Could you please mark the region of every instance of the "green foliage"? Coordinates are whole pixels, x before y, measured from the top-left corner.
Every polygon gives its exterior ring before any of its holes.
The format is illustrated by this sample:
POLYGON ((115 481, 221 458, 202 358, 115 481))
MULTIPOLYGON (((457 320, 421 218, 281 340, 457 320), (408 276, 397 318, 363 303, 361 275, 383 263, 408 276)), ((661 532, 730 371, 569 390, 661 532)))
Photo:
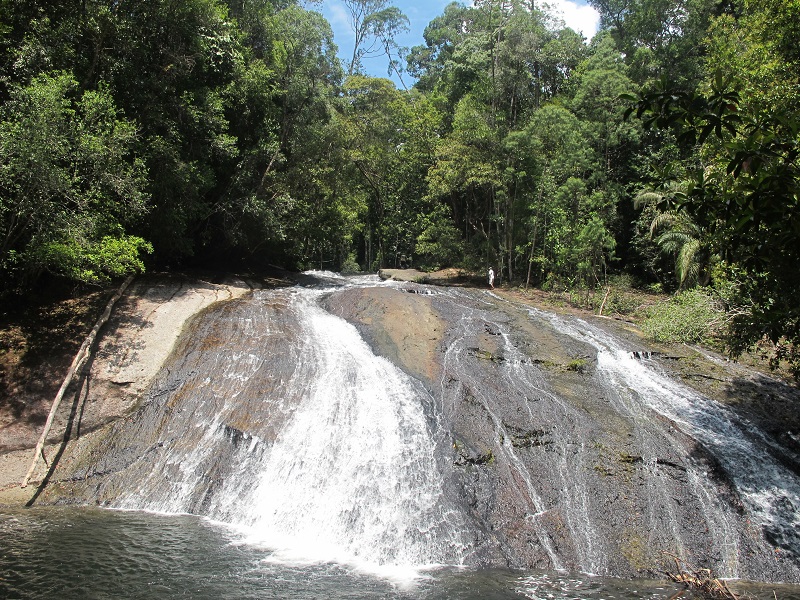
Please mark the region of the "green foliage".
POLYGON ((646 285, 690 291, 693 285, 714 285, 727 308, 728 344, 736 352, 768 343, 777 362, 794 362, 800 342, 800 269, 800 177, 800 83, 797 2, 697 0, 592 0, 604 25, 589 44, 537 3, 509 0, 450 4, 425 30, 425 43, 408 51, 407 70, 418 79, 412 90, 399 90, 388 80, 359 75, 359 61, 371 52, 387 55, 389 72, 402 73, 396 35, 407 26, 406 16, 383 0, 347 0, 357 39, 345 80, 330 26, 322 16, 294 0, 78 1, 0 2, 0 268, 5 288, 23 288, 45 271, 88 282, 143 269, 143 255, 156 264, 235 260, 292 267, 341 268, 398 266, 402 256, 424 267, 495 265, 501 279, 583 291, 586 304, 624 305, 602 289, 616 273, 632 273, 646 285))
POLYGON ((578 256, 576 260, 578 273, 583 279, 586 284, 600 284, 606 282, 608 263, 613 257, 613 252, 616 246, 614 238, 597 215, 593 215, 581 229, 576 237, 574 251, 578 256))
POLYGON ((681 292, 667 300, 652 307, 642 325, 642 329, 647 336, 655 341, 692 344, 699 343, 712 343, 723 334, 722 325, 725 320, 725 314, 713 297, 701 287, 681 292))
POLYGON ((619 47, 646 79, 656 73, 663 73, 673 82, 695 82, 702 71, 703 39, 711 18, 720 11, 737 3, 714 0, 620 0, 589 0, 590 4, 600 12, 602 27, 610 32, 619 47))
MULTIPOLYGON (((709 240, 711 250, 724 258, 739 275, 738 296, 734 301, 739 307, 731 323, 728 343, 736 354, 764 338, 776 345, 780 340, 796 345, 800 340, 800 311, 793 300, 800 291, 800 278, 795 267, 800 259, 800 175, 797 164, 800 133, 798 73, 778 65, 797 60, 774 27, 794 22, 791 18, 773 21, 767 8, 746 3, 746 12, 738 19, 726 15, 713 23, 709 44, 719 67, 729 67, 730 77, 722 77, 720 68, 710 74, 701 89, 685 91, 672 89, 664 83, 631 99, 636 103, 629 109, 654 128, 671 128, 679 141, 693 146, 693 161, 683 160, 688 177, 678 192, 662 197, 662 211, 684 211, 709 240)), ((668 172, 678 172, 680 168, 663 169, 662 186, 670 186, 668 172)), ((786 7, 785 17, 798 9, 786 7)))
POLYGON ((233 255, 257 262, 265 261, 293 266, 338 267, 350 249, 343 247, 353 235, 360 196, 341 194, 341 179, 336 173, 341 170, 343 135, 332 122, 333 104, 331 84, 341 78, 341 69, 335 56, 330 25, 318 14, 293 5, 279 10, 265 9, 248 17, 252 40, 258 55, 247 64, 239 65, 224 95, 228 108, 226 113, 238 150, 231 169, 225 173, 228 182, 209 219, 213 225, 214 238, 205 244, 209 251, 221 246, 233 255))
POLYGON ((140 268, 138 251, 149 247, 142 239, 125 235, 125 226, 131 226, 146 211, 145 170, 141 161, 131 153, 138 139, 133 124, 121 118, 107 90, 79 92, 75 81, 69 73, 37 76, 29 85, 12 89, 10 101, 3 107, 0 128, 0 264, 6 285, 21 285, 45 270, 86 280, 140 268), (116 260, 112 255, 115 249, 121 254, 116 260))
POLYGON ((703 144, 712 132, 719 138, 723 138, 723 130, 734 135, 743 120, 738 112, 739 94, 729 90, 730 78, 724 79, 721 72, 717 70, 710 95, 675 90, 667 79, 663 78, 658 82, 655 91, 644 94, 640 97, 633 94, 622 94, 621 98, 636 102, 636 106, 629 107, 624 114, 626 118, 635 111, 638 118, 642 120, 645 127, 654 127, 664 128, 673 127, 677 130, 679 143, 703 144))
POLYGON ((448 266, 457 266, 463 262, 463 245, 460 234, 455 228, 446 214, 441 209, 436 212, 424 217, 420 226, 421 232, 416 241, 416 253, 418 257, 418 266, 425 270, 435 270, 448 266))
POLYGON ((119 237, 105 236, 96 242, 71 238, 60 241, 53 241, 33 249, 28 259, 44 270, 81 282, 94 284, 107 282, 113 277, 119 277, 134 273, 139 273, 145 270, 144 264, 140 257, 141 253, 152 253, 152 245, 137 236, 123 236, 119 237))
POLYGON ((344 261, 341 266, 340 271, 345 274, 350 274, 357 273, 361 271, 361 267, 356 261, 355 255, 351 253, 344 261))
POLYGON ((654 209, 649 227, 650 235, 663 253, 673 256, 675 261, 675 272, 680 290, 697 285, 707 285, 710 280, 710 269, 713 262, 719 258, 711 253, 709 236, 685 211, 659 210, 658 204, 663 204, 668 194, 682 193, 682 184, 668 181, 666 193, 649 191, 640 193, 634 201, 639 205, 652 204, 654 209))
POLYGON ((571 371, 579 373, 584 373, 587 368, 587 360, 584 358, 578 358, 569 362, 566 367, 566 371, 571 371))

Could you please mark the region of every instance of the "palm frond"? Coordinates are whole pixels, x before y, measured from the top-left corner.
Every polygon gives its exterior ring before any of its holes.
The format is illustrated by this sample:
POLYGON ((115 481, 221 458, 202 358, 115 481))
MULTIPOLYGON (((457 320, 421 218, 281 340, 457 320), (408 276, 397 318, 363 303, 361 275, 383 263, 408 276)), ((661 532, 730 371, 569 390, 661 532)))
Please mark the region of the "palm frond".
POLYGON ((699 239, 693 238, 689 238, 681 247, 676 262, 676 274, 678 277, 681 289, 685 289, 686 285, 694 283, 699 279, 701 264, 702 245, 699 239))
POLYGON ((664 198, 664 195, 658 192, 647 190, 639 193, 634 199, 634 205, 637 210, 648 204, 653 203, 657 204, 659 202, 664 198))
POLYGON ((657 214, 650 223, 650 234, 652 238, 658 229, 672 225, 676 220, 677 218, 675 213, 670 211, 666 211, 657 214))

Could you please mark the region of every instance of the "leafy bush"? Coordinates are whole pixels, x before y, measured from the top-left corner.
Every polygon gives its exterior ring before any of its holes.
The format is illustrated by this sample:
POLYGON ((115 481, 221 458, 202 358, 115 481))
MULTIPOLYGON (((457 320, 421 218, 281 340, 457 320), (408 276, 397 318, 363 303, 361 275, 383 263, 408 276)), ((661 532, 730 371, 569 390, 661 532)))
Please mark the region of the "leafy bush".
POLYGON ((698 343, 710 343, 720 337, 720 324, 726 315, 717 302, 705 289, 696 288, 678 293, 665 302, 657 304, 650 309, 648 315, 641 326, 648 337, 658 342, 698 343))
POLYGON ((639 310, 643 303, 642 295, 630 290, 615 288, 612 289, 606 301, 604 313, 605 314, 633 315, 639 310))
POLYGON ((356 259, 354 253, 350 253, 344 261, 341 266, 341 272, 344 274, 351 274, 356 273, 361 271, 361 268, 356 259))
POLYGON ((98 283, 120 275, 145 270, 139 254, 152 252, 152 246, 142 238, 125 233, 148 211, 147 171, 141 159, 135 156, 139 135, 136 124, 123 118, 107 87, 81 93, 79 83, 71 73, 39 74, 29 84, 12 86, 9 101, 0 107, 0 239, 0 289, 25 288, 45 271, 83 282, 98 283))
POLYGON ((419 266, 424 270, 437 270, 441 268, 458 264, 463 257, 464 251, 459 232, 451 223, 442 219, 438 220, 432 220, 417 238, 415 254, 419 257, 419 266))
POLYGON ((97 242, 78 239, 67 239, 63 241, 51 242, 36 249, 35 258, 30 259, 31 263, 37 262, 42 269, 74 280, 92 284, 105 283, 113 277, 120 277, 131 273, 144 272, 145 268, 141 257, 141 253, 151 253, 153 249, 152 245, 141 238, 136 236, 122 235, 118 237, 105 236, 97 242))

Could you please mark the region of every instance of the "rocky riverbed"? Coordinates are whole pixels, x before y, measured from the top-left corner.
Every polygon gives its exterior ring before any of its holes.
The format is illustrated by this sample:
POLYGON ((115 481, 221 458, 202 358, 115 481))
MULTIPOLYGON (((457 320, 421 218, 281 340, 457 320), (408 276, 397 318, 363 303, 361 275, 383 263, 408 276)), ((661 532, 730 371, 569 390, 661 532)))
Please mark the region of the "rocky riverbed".
MULTIPOLYGON (((622 576, 659 573, 676 555, 726 575, 761 580, 800 580, 796 540, 779 528, 771 528, 756 519, 732 467, 717 456, 714 439, 699 439, 692 421, 658 407, 647 396, 671 392, 672 381, 723 407, 723 414, 748 425, 745 434, 797 482, 798 472, 798 390, 763 374, 694 347, 657 347, 642 339, 632 324, 608 318, 538 311, 518 292, 477 289, 456 274, 439 275, 438 286, 422 284, 422 275, 408 271, 382 274, 404 282, 391 286, 346 286, 325 293, 320 301, 327 310, 353 324, 377 355, 387 358, 423 385, 433 399, 427 414, 445 441, 438 450, 448 496, 462 509, 470 532, 464 559, 466 565, 576 570, 622 576), (646 392, 609 384, 608 352, 596 342, 607 331, 634 360, 668 376, 646 392)), ((0 454, 0 502, 28 501, 35 492, 37 503, 112 503, 123 482, 135 472, 126 470, 143 454, 166 443, 141 423, 159 423, 156 415, 177 408, 200 364, 181 357, 223 350, 235 332, 215 323, 242 324, 256 285, 238 279, 215 282, 143 278, 129 291, 104 335, 87 376, 60 414, 46 455, 59 458, 50 470, 43 463, 36 475, 48 485, 23 491, 14 484, 23 476, 31 450, 16 449, 0 454), (69 444, 58 443, 66 428, 71 431, 69 444)), ((291 377, 291 365, 280 357, 287 344, 298 344, 291 322, 272 317, 272 332, 258 350, 264 366, 248 395, 254 398, 291 377)), ((254 416, 254 403, 244 412, 231 412, 222 425, 234 446, 265 433, 264 416, 254 416)), ((260 314, 287 315, 283 302, 259 295, 260 314)), ((206 486, 196 506, 213 501, 214 486, 206 486)), ((223 465, 215 476, 226 477, 223 465)))

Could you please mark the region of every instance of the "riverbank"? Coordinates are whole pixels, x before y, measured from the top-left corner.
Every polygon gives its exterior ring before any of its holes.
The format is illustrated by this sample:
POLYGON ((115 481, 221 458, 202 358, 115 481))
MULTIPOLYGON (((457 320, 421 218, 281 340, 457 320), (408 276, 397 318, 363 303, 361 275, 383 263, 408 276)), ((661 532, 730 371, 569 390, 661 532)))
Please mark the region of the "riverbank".
MULTIPOLYGON (((72 437, 88 435, 132 410, 169 355, 187 322, 195 315, 215 303, 240 297, 250 291, 254 284, 235 277, 215 280, 164 274, 142 277, 135 281, 114 308, 111 319, 103 329, 92 358, 83 373, 69 389, 57 413, 43 453, 50 463, 62 448, 66 431, 72 437)), ((41 432, 52 402, 73 357, 113 289, 73 298, 53 298, 28 311, 7 315, 2 331, 2 387, 0 391, 0 504, 20 505, 29 502, 48 473, 48 465, 40 459, 29 486, 21 489, 20 484, 33 458, 32 451, 41 432), (54 323, 54 315, 63 317, 65 324, 54 323)))

